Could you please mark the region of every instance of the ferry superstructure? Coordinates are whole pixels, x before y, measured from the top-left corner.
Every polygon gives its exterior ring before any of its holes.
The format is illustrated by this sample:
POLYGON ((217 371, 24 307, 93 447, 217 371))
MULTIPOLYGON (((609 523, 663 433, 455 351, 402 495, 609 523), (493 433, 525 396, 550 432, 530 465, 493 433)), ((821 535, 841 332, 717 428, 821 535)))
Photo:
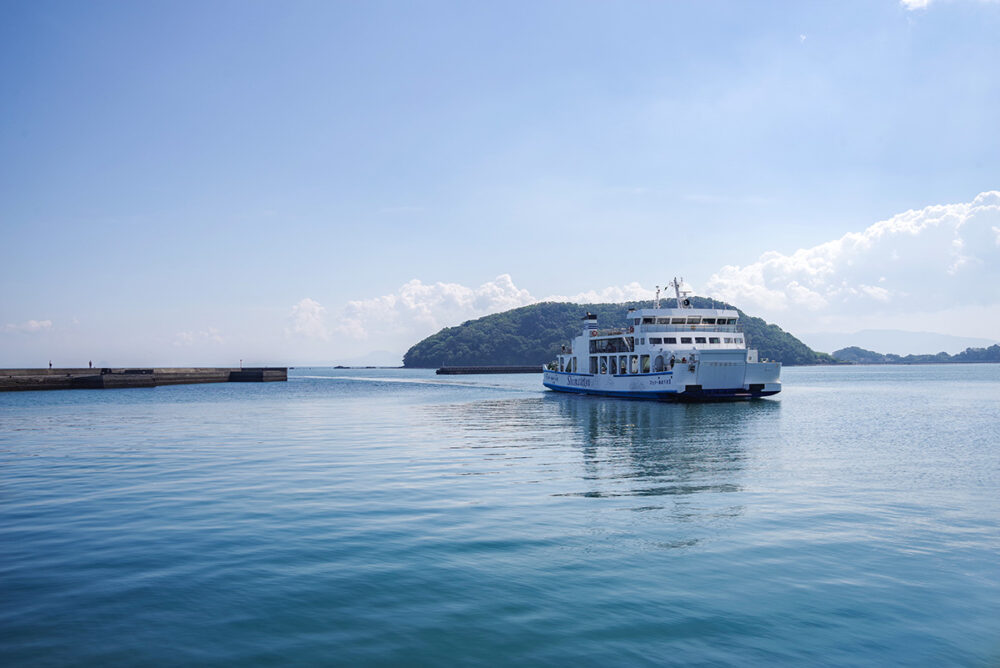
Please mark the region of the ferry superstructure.
POLYGON ((555 391, 665 401, 693 401, 738 400, 769 396, 780 392, 780 362, 758 360, 758 350, 749 349, 735 310, 691 307, 690 295, 675 278, 670 285, 675 291, 676 307, 660 309, 659 288, 653 309, 629 310, 627 327, 607 330, 598 329, 596 316, 587 312, 581 334, 573 340, 569 351, 564 350, 543 374, 543 386, 555 391))

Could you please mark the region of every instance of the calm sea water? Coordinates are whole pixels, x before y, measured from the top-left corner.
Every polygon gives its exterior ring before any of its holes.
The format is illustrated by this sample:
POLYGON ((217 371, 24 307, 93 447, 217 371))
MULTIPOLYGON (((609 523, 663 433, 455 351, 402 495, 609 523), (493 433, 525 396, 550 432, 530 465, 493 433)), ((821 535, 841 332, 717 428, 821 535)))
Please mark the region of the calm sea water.
POLYGON ((297 369, 287 384, 230 384, 143 389, 0 394, 0 661, 1 665, 664 665, 1000 665, 1000 364, 896 367, 786 368, 778 398, 737 404, 675 405, 561 395, 541 391, 539 375, 439 377, 428 371, 297 369))

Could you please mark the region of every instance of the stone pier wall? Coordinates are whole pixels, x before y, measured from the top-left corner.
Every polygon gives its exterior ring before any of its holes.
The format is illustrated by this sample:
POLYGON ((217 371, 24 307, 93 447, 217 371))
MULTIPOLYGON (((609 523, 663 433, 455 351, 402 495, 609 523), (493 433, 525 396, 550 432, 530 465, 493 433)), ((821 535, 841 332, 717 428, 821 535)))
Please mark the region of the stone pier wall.
POLYGON ((231 382, 270 382, 287 380, 287 368, 277 367, 247 367, 242 368, 103 368, 21 369, 0 369, 0 391, 75 389, 103 389, 159 386, 164 385, 231 382))

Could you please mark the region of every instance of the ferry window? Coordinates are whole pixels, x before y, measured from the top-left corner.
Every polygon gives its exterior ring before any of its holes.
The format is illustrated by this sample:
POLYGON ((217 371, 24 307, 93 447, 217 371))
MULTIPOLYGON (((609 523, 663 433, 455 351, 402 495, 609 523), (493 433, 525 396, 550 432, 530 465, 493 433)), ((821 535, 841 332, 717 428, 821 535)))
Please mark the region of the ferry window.
POLYGON ((728 320, 728 324, 731 325, 735 325, 737 319, 735 318, 731 318, 729 319, 728 320))
POLYGON ((735 342, 739 344, 741 344, 743 343, 743 339, 740 337, 736 337, 735 342))
POLYGON ((650 340, 650 344, 655 345, 661 344, 662 342, 662 338, 658 337, 651 337, 650 340))
POLYGON ((645 338, 640 338, 640 345, 645 345, 645 338))
POLYGON ((634 324, 637 325, 641 324, 640 323, 640 318, 635 318, 634 320, 634 324))
POLYGON ((564 362, 562 358, 560 358, 559 367, 559 371, 562 372, 566 370, 564 366, 564 362))
POLYGON ((705 337, 696 337, 695 339, 695 343, 703 344, 707 342, 705 337))
POLYGON ((707 324, 712 325, 716 324, 716 319, 714 318, 703 318, 702 320, 702 324, 707 324))
POLYGON ((718 344, 720 343, 720 339, 716 337, 710 337, 709 339, 709 343, 714 344, 718 344))
POLYGON ((682 337, 681 339, 681 343, 684 344, 688 344, 692 343, 692 339, 689 337, 682 337))
POLYGON ((613 356, 609 358, 610 366, 610 374, 617 374, 618 372, 617 361, 617 357, 613 356))
POLYGON ((619 374, 627 374, 627 356, 621 356, 619 363, 619 374))
POLYGON ((664 339, 664 343, 667 344, 674 344, 678 343, 676 337, 668 337, 664 339))
POLYGON ((640 360, 641 358, 641 365, 642 373, 650 373, 650 355, 641 355, 640 360))
POLYGON ((701 316, 692 316, 687 318, 687 323, 685 324, 699 324, 701 320, 701 316))
POLYGON ((682 325, 686 323, 686 318, 681 317, 676 319, 676 317, 671 319, 671 324, 678 325, 678 324, 682 325))
POLYGON ((654 324, 656 320, 652 317, 645 317, 641 320, 643 324, 654 324))
POLYGON ((606 357, 602 357, 600 363, 600 373, 602 374, 606 374, 607 372, 607 359, 606 357))
POLYGON ((734 340, 730 337, 727 337, 723 339, 726 344, 731 344, 733 341, 734 340))
POLYGON ((638 356, 632 355, 630 358, 630 373, 638 373, 638 356))
POLYGON ((572 361, 572 372, 577 372, 577 358, 573 357, 571 361, 572 361))
POLYGON ((596 374, 598 370, 598 358, 591 356, 590 359, 590 374, 596 374))
POLYGON ((670 320, 669 318, 661 317, 660 317, 656 319, 657 324, 666 325, 664 324, 669 324, 670 320))

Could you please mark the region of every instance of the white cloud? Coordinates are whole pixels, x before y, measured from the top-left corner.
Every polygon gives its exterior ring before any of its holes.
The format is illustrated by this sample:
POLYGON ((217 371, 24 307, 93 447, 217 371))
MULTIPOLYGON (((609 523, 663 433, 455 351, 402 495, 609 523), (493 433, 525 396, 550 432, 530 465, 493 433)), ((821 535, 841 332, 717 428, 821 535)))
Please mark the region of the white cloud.
MULTIPOLYGON (((701 294, 723 300, 793 331, 846 331, 876 327, 984 335, 985 330, 1000 331, 1000 192, 986 192, 967 203, 934 206, 908 211, 839 238, 788 254, 772 250, 748 265, 727 265, 712 275, 701 294)), ((510 275, 504 274, 475 288, 450 282, 426 284, 415 278, 391 294, 348 302, 329 323, 322 305, 308 298, 293 307, 291 332, 316 339, 338 338, 338 350, 356 353, 377 349, 400 351, 445 327, 487 315, 543 301, 613 303, 654 298, 655 291, 636 282, 568 295, 536 296, 516 285, 510 275)))
POLYGON ((223 343, 224 341, 219 330, 213 327, 210 327, 205 330, 197 331, 188 331, 178 332, 175 336, 173 343, 174 346, 183 347, 193 346, 204 343, 223 343))
POLYGON ((832 241, 786 255, 775 251, 765 253, 756 262, 743 266, 725 266, 709 279, 706 292, 754 313, 792 327, 815 325, 817 318, 835 318, 875 311, 881 316, 920 311, 936 311, 965 306, 1000 305, 1000 245, 996 223, 1000 222, 1000 191, 981 193, 973 202, 935 206, 908 211, 832 241))
POLYGON ((329 340, 330 333, 325 323, 326 308, 316 301, 307 297, 292 306, 289 318, 289 325, 285 330, 286 335, 311 339, 329 340))
POLYGON ((441 283, 425 284, 418 279, 414 279, 401 286, 397 292, 369 299, 349 301, 342 311, 332 331, 369 348, 380 348, 402 350, 445 327, 457 325, 468 320, 543 301, 596 302, 618 302, 653 298, 655 292, 636 283, 591 290, 573 295, 551 295, 537 298, 527 290, 517 287, 509 274, 503 274, 477 287, 470 287, 454 283, 441 283))
POLYGON ((637 282, 633 282, 624 286, 615 286, 583 292, 571 296, 553 295, 540 301, 551 301, 585 303, 613 303, 653 299, 655 295, 655 290, 644 288, 637 282))
POLYGON ((528 291, 517 288, 509 275, 504 274, 476 288, 450 283, 423 284, 419 279, 414 279, 403 285, 396 293, 365 300, 349 301, 345 307, 336 330, 341 333, 359 340, 388 331, 424 336, 446 326, 456 325, 465 320, 537 302, 528 291))
POLYGON ((7 324, 3 326, 2 331, 7 332, 35 333, 50 330, 53 324, 51 320, 29 320, 22 323, 17 323, 7 324))
MULTIPOLYGON (((900 0, 900 4, 906 9, 912 11, 921 9, 925 9, 934 2, 937 0, 900 0)), ((981 3, 987 4, 996 2, 999 0, 977 0, 981 3)))

